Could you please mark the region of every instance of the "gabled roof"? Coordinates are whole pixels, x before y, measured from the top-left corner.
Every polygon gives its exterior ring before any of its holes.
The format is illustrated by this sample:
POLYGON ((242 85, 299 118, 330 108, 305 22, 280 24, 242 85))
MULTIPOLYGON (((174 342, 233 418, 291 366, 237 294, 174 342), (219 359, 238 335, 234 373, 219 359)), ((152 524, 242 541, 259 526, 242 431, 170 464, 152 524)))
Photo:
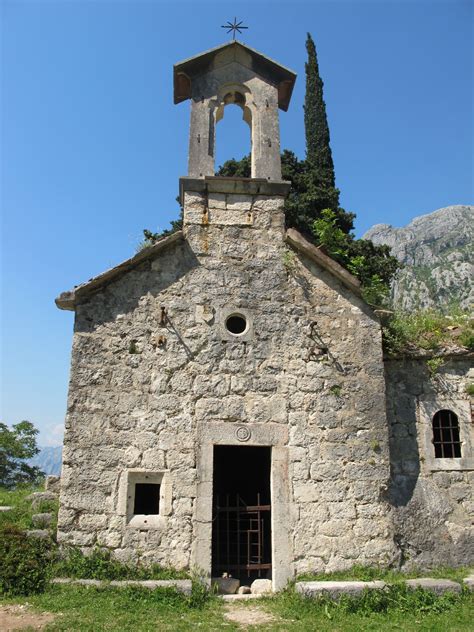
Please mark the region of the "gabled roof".
POLYGON ((329 272, 334 276, 356 295, 361 296, 361 285, 359 280, 340 264, 324 252, 321 248, 316 246, 307 240, 296 229, 288 229, 286 233, 286 242, 311 259, 321 267, 329 272))
MULTIPOLYGON (((54 300, 59 309, 74 311, 77 301, 100 289, 112 281, 117 279, 147 260, 157 257, 171 245, 184 240, 183 231, 178 231, 160 240, 153 245, 143 249, 134 256, 71 290, 62 293, 54 300)), ((307 240, 295 229, 288 229, 285 238, 286 242, 300 252, 305 255, 334 276, 356 295, 361 296, 360 281, 324 252, 321 248, 314 245, 307 240)))
POLYGON ((223 65, 232 61, 236 61, 251 68, 258 74, 267 80, 278 88, 278 105, 282 110, 287 111, 296 77, 296 73, 252 48, 236 40, 219 46, 182 61, 174 65, 174 104, 179 103, 191 97, 191 85, 193 78, 202 75, 213 67, 217 55, 228 49, 226 56, 221 60, 223 65), (251 62, 250 67, 247 60, 250 56, 251 62))
POLYGON ((57 307, 61 309, 74 311, 77 300, 89 294, 121 276, 142 263, 147 260, 155 257, 174 243, 183 240, 183 235, 182 231, 178 231, 162 239, 151 246, 145 248, 140 251, 133 257, 128 259, 116 266, 80 285, 70 291, 62 292, 55 300, 57 307))

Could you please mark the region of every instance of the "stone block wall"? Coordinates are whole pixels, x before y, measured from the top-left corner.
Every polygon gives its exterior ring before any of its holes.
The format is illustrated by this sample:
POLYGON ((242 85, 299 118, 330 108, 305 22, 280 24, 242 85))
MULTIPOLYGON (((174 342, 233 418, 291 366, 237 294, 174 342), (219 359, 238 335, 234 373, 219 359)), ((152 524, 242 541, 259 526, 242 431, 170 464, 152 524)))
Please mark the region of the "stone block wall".
POLYGON ((431 375, 424 358, 386 361, 387 413, 390 426, 390 447, 392 478, 390 493, 394 519, 395 537, 400 553, 399 563, 404 568, 419 566, 428 568, 440 565, 468 565, 474 563, 474 477, 473 428, 470 398, 466 391, 467 385, 473 381, 472 357, 450 357, 435 375, 431 375), (432 416, 439 409, 451 409, 458 417, 460 426, 462 458, 436 459, 432 442, 432 416))
POLYGON ((88 549, 98 544, 111 548, 119 559, 156 562, 184 569, 195 563, 204 520, 209 535, 208 512, 200 515, 197 495, 212 496, 212 482, 202 473, 210 468, 199 462, 203 438, 228 427, 232 437, 241 425, 248 428, 256 445, 275 445, 273 492, 284 497, 284 514, 274 516, 274 532, 286 548, 286 574, 346 568, 354 564, 387 563, 396 555, 386 493, 389 486, 389 450, 380 326, 364 302, 309 259, 287 249, 284 242, 283 196, 224 192, 205 193, 185 192, 185 240, 171 245, 169 249, 80 301, 77 306, 64 449, 58 534, 60 541, 88 549), (162 507, 166 508, 154 524, 135 524, 130 518, 127 481, 148 472, 162 479, 162 507), (242 339, 232 338, 225 329, 226 314, 243 312, 252 326, 242 339))

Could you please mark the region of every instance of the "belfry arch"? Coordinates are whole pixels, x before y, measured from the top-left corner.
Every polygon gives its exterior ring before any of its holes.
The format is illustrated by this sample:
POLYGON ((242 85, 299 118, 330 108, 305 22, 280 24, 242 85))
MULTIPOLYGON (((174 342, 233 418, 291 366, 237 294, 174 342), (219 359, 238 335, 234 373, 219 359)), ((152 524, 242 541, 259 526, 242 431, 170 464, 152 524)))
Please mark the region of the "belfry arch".
MULTIPOLYGON (((225 110, 227 106, 233 105, 240 109, 242 118, 245 124, 240 124, 237 133, 245 132, 244 128, 247 124, 250 143, 250 155, 253 156, 252 147, 253 149, 253 127, 252 100, 250 92, 245 86, 233 84, 227 84, 221 88, 218 100, 218 104, 215 110, 215 114, 214 151, 214 156, 217 156, 217 144, 222 150, 222 140, 219 140, 219 134, 218 125, 225 117, 225 110)), ((254 164, 252 159, 251 164, 252 164, 251 177, 255 177, 254 172, 254 164)), ((234 148, 229 148, 228 152, 229 158, 234 148)))

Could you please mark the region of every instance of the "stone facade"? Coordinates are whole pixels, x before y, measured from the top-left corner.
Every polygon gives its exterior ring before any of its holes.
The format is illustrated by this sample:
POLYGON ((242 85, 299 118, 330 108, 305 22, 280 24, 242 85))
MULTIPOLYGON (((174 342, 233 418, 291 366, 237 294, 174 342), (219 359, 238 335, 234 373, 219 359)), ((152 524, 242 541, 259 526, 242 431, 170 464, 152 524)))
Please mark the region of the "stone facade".
MULTIPOLYGON (((385 565, 419 560, 426 565, 445 559, 458 563, 470 555, 468 513, 473 511, 466 470, 473 464, 467 439, 463 462, 456 463, 457 472, 426 470, 419 455, 416 410, 421 406, 428 418, 435 403, 419 399, 431 393, 424 370, 415 362, 408 372, 395 360, 384 367, 380 322, 361 298, 358 280, 294 230, 284 230, 284 202, 290 184, 281 181, 279 151, 270 151, 265 163, 265 141, 279 139, 277 107, 287 108, 295 75, 255 51, 235 42, 175 66, 175 101, 193 98, 189 175, 179 181, 184 214, 183 231, 162 240, 114 268, 56 299, 59 307, 76 311, 64 445, 58 533, 60 543, 77 545, 87 551, 98 545, 110 548, 118 559, 200 570, 211 575, 213 524, 214 454, 224 446, 251 446, 270 449, 268 489, 271 493, 271 556, 273 589, 280 589, 298 573, 345 569, 357 563, 385 565), (220 178, 213 176, 212 131, 221 106, 238 101, 244 92, 252 113, 253 178, 220 178), (436 530, 426 538, 427 517, 435 519, 436 530), (231 319, 237 319, 241 330, 232 330, 231 319), (453 550, 461 541, 465 556, 453 550)), ((424 422, 423 445, 429 447, 428 420, 424 422)), ((448 384, 459 384, 453 373, 448 384)))
POLYGON ((424 358, 386 361, 387 407, 390 430, 390 445, 392 476, 390 495, 393 508, 395 539, 400 551, 400 565, 409 568, 414 566, 431 567, 438 565, 466 565, 474 563, 474 458, 473 443, 474 437, 470 399, 466 389, 473 381, 472 357, 448 357, 446 364, 432 377, 429 372, 424 358), (451 410, 459 417, 462 458, 435 459, 431 422, 434 412, 443 409, 451 410))
POLYGON ((181 568, 195 564, 208 570, 210 562, 210 497, 209 464, 202 463, 203 446, 230 442, 239 426, 248 427, 255 445, 273 445, 274 488, 282 489, 273 503, 285 498, 273 512, 273 531, 280 534, 273 548, 285 557, 280 585, 295 572, 341 568, 358 563, 388 563, 395 555, 386 494, 389 483, 388 427, 385 414, 383 365, 380 325, 364 302, 329 273, 285 245, 283 196, 185 192, 185 239, 173 242, 168 249, 77 302, 70 387, 64 447, 61 503, 58 540, 90 548, 97 544, 110 547, 118 558, 152 561, 181 568), (126 515, 127 476, 136 471, 166 473, 168 484, 165 514, 154 525, 133 525, 126 515), (224 328, 225 317, 236 310, 248 316, 252 326, 244 339, 232 338, 224 328), (166 323, 162 325, 162 307, 166 312, 166 323))

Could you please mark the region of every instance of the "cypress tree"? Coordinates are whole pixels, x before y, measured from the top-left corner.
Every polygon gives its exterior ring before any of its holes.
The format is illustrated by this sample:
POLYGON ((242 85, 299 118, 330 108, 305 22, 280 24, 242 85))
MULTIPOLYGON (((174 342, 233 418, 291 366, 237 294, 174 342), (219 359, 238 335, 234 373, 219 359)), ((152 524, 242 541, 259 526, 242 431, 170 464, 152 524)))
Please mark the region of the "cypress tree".
MULTIPOLYGON (((304 117, 306 141, 306 158, 309 167, 313 170, 315 179, 322 187, 335 189, 335 180, 334 167, 330 145, 330 136, 326 112, 326 107, 323 95, 323 82, 320 76, 315 43, 308 32, 306 43, 308 59, 305 64, 306 80, 306 89, 304 109, 304 117)), ((335 206, 338 205, 339 191, 334 192, 335 206)))
MULTIPOLYGON (((289 173, 296 195, 290 194, 286 204, 288 225, 292 225, 307 234, 312 234, 313 222, 320 218, 323 210, 330 209, 335 215, 337 226, 347 234, 353 229, 354 214, 350 213, 339 207, 339 191, 335 186, 334 166, 330 144, 330 136, 323 93, 323 82, 320 76, 315 44, 308 32, 306 43, 308 57, 305 65, 306 77, 306 89, 304 109, 304 116, 306 140, 306 160, 301 162, 295 174, 289 173)), ((289 166, 284 164, 284 170, 289 166)))

